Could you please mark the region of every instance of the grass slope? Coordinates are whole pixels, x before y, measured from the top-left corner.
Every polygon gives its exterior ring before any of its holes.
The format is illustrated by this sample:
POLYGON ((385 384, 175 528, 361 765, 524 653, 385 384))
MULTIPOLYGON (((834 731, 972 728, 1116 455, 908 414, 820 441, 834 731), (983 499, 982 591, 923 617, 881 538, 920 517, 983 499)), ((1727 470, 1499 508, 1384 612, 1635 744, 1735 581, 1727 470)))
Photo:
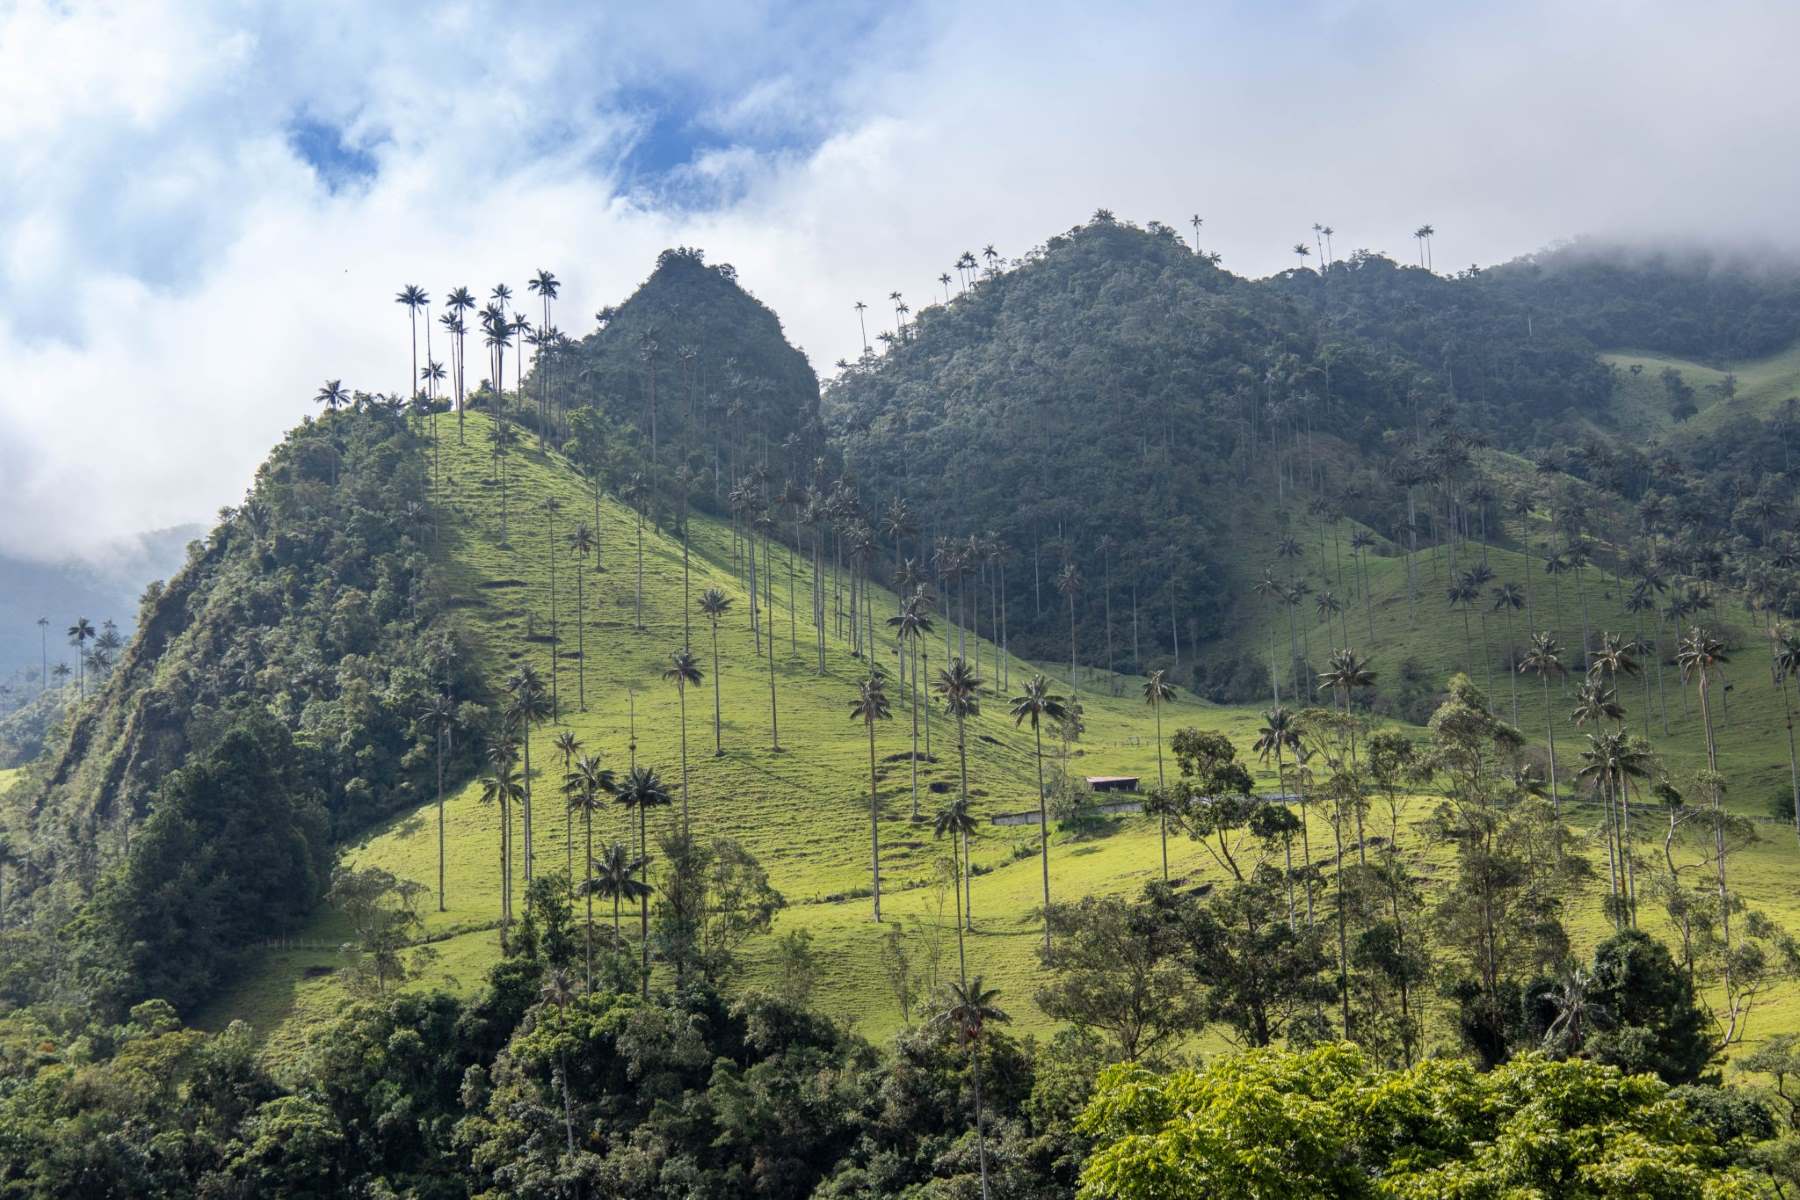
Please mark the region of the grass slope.
MULTIPOLYGON (((790 902, 775 930, 807 929, 824 968, 816 1003, 878 1038, 901 1024, 880 970, 879 940, 895 920, 905 924, 921 957, 936 949, 945 978, 955 974, 951 895, 929 881, 944 847, 910 819, 909 712, 895 694, 895 721, 878 727, 886 926, 870 921, 867 745, 847 710, 864 667, 835 636, 821 677, 809 638, 808 565, 796 562, 797 651, 790 645, 786 553, 776 549, 777 676, 782 753, 769 750, 767 665, 752 645, 746 589, 732 569, 729 525, 697 517, 692 521, 691 594, 718 585, 734 599, 720 633, 724 755, 712 756, 710 643, 704 623, 692 624, 693 646, 709 676, 689 697, 688 731, 692 818, 697 829, 740 838, 760 857, 790 902)), ((557 556, 563 720, 534 734, 541 869, 565 863, 564 822, 555 796, 554 736, 567 728, 619 769, 626 765, 634 709, 638 758, 679 782, 679 705, 660 671, 682 640, 682 568, 679 541, 645 527, 644 630, 634 629, 636 514, 607 497, 601 515, 604 570, 586 575, 587 711, 576 705, 573 560, 557 556)), ((499 490, 488 481, 487 420, 471 415, 460 447, 453 419, 439 419, 446 470, 440 556, 480 666, 495 680, 524 656, 549 672, 547 522, 536 506, 548 494, 562 500, 559 532, 593 518, 592 496, 564 462, 529 451, 513 459, 507 545, 501 541, 499 490)), ((1044 1032, 1052 1023, 1034 1008, 1040 881, 1031 827, 984 826, 977 846, 970 964, 999 986, 1020 1030, 1044 1032)), ((498 830, 471 784, 448 801, 448 911, 426 920, 440 961, 419 985, 473 989, 497 954, 498 830)), ((1355 592, 1348 552, 1339 589, 1328 536, 1325 561, 1346 608, 1351 640, 1389 674, 1410 657, 1435 676, 1464 664, 1461 619, 1445 620, 1443 554, 1421 554, 1417 627, 1408 619, 1404 559, 1371 555, 1369 615, 1355 592)), ((342 1004, 338 918, 325 911, 298 940, 315 948, 269 949, 256 969, 202 1017, 208 1025, 243 1016, 269 1035, 273 1058, 295 1054, 307 1029, 342 1004)), ((1152 821, 1134 816, 1090 837, 1052 836, 1052 884, 1057 899, 1136 891, 1159 871, 1158 834, 1152 821)), ((1075 774, 1156 773, 1152 717, 1128 679, 1115 699, 1082 671, 1088 731, 1070 767, 1075 774)), ((1002 697, 987 695, 969 734, 971 784, 979 816, 1030 807, 1035 786, 1029 732, 1013 729, 1002 697)), ((1722 747, 1741 802, 1787 769, 1778 737, 1779 705, 1746 656, 1722 747)), ((348 848, 346 859, 435 884, 436 815, 429 804, 348 848)), ((1791 835, 1772 827, 1769 839, 1740 858, 1745 891, 1779 917, 1800 925, 1791 883, 1797 859, 1791 835)), ((1572 579, 1564 576, 1558 605, 1538 564, 1496 549, 1489 558, 1500 580, 1530 577, 1535 616, 1576 642, 1581 618, 1572 579)), ((1221 729, 1248 748, 1258 709, 1209 706, 1183 698, 1164 712, 1164 735, 1185 724, 1221 729)), ((940 717, 932 720, 932 763, 921 763, 922 809, 929 814, 957 786, 953 732, 940 717)), ((1287 617, 1246 598, 1237 644, 1266 653, 1270 634, 1285 651, 1287 617)), ((1666 681, 1671 720, 1666 746, 1680 769, 1698 756, 1698 723, 1683 717, 1674 673, 1666 681)), ((1800 1028, 1800 989, 1784 986, 1757 1018, 1757 1033, 1800 1028)), ((1616 589, 1592 570, 1584 577, 1594 629, 1619 627, 1616 589)), ((1192 880, 1219 876, 1205 850, 1181 838, 1170 842, 1171 870, 1192 880)), ((1316 663, 1344 634, 1329 635, 1309 606, 1299 610, 1316 663)), ((1584 945, 1604 935, 1597 902, 1578 905, 1572 921, 1584 945)), ((1542 697, 1523 691, 1520 714, 1527 732, 1542 729, 1542 697)), ((768 977, 770 939, 749 948, 751 978, 768 977)), ((1313 529, 1302 565, 1321 583, 1319 538, 1313 529)), ((626 834, 622 811, 596 827, 596 842, 626 834)), ((1419 850, 1419 867, 1441 877, 1449 860, 1419 850)), ((982 676, 993 679, 994 648, 981 641, 982 676)), ((1561 747, 1567 728, 1559 689, 1552 689, 1561 747)), ((1033 667, 1016 660, 1007 664, 1015 686, 1033 667)), ((933 667, 943 660, 942 628, 930 643, 933 667)), ((1490 621, 1490 658, 1498 659, 1501 631, 1490 621)), ((1496 692, 1510 704, 1508 681, 1496 665, 1496 692)), ((1246 570, 1262 539, 1243 538, 1246 570)), ((892 597, 879 596, 878 616, 892 612, 892 597)))
MULTIPOLYGON (((774 628, 781 753, 770 750, 768 669, 753 644, 746 587, 732 569, 730 525, 695 515, 692 525, 690 596, 718 585, 734 602, 719 631, 723 756, 712 755, 712 665, 709 629, 696 613, 690 636, 708 678, 688 695, 690 802, 694 829, 739 838, 762 860, 791 904, 776 929, 807 928, 826 967, 818 1002, 876 1035, 898 1025, 898 1013, 875 968, 883 928, 870 921, 867 743, 848 708, 867 665, 851 656, 847 639, 830 637, 823 676, 810 636, 810 565, 795 561, 797 616, 790 619, 786 554, 776 547, 774 628)), ((556 554, 562 718, 532 736, 540 869, 562 868, 567 850, 553 739, 567 729, 621 772, 627 764, 634 712, 638 759, 679 784, 679 699, 660 674, 683 639, 680 540, 645 525, 643 630, 634 629, 637 515, 608 496, 600 520, 603 570, 584 575, 587 711, 577 706, 574 559, 556 554)), ((471 414, 460 446, 453 417, 439 420, 445 471, 439 555, 478 664, 495 681, 526 656, 549 675, 550 588, 544 497, 560 499, 557 545, 576 521, 594 523, 593 495, 566 463, 528 450, 510 463, 507 542, 502 543, 499 489, 489 481, 487 419, 471 414)), ((890 682, 896 718, 877 729, 885 909, 910 919, 935 903, 936 889, 926 886, 947 846, 932 839, 928 819, 957 786, 954 728, 939 715, 930 718, 932 761, 920 763, 922 823, 911 822, 910 712, 890 682)), ((1043 1024, 1029 1013, 1041 877, 1031 827, 984 827, 974 850, 976 932, 970 966, 998 980, 1028 1027, 1043 1024)), ((427 917, 443 973, 470 989, 497 952, 498 828, 472 783, 447 803, 448 911, 427 917)), ((341 1000, 335 949, 271 949, 259 969, 203 1016, 209 1024, 241 1016, 274 1033, 278 1050, 341 1000)), ((1032 807, 1036 784, 1030 731, 1014 729, 1002 695, 986 690, 968 733, 970 782, 979 817, 1032 807)), ((1139 817, 1087 841, 1053 838, 1053 887, 1060 898, 1136 889, 1160 869, 1157 832, 1139 817)), ((1087 730, 1070 767, 1076 773, 1156 773, 1153 718, 1130 681, 1120 681, 1121 697, 1091 695, 1097 682, 1082 671, 1087 730)), ((347 848, 347 859, 436 885, 436 812, 428 805, 347 848)), ((1185 724, 1226 725, 1247 744, 1255 712, 1220 709, 1183 699, 1163 711, 1166 733, 1185 724)), ((296 941, 329 947, 343 935, 334 915, 323 911, 296 941)), ((627 835, 621 809, 596 825, 596 843, 627 835)), ((1171 843, 1173 869, 1190 870, 1204 853, 1195 846, 1171 843)), ((993 686, 997 651, 980 639, 981 674, 993 686)), ((1015 659, 1005 664, 1014 689, 1036 668, 1015 659)), ((944 662, 942 622, 929 645, 932 670, 944 662)), ((894 610, 891 595, 878 594, 877 625, 894 610)), ((954 938, 946 919, 942 950, 953 964, 954 938)))
POLYGON ((1714 366, 1666 356, 1625 351, 1603 354, 1601 359, 1617 368, 1617 384, 1609 410, 1615 428, 1643 435, 1665 436, 1683 430, 1694 433, 1711 432, 1744 417, 1766 418, 1774 415, 1789 397, 1800 395, 1800 342, 1775 355, 1714 366), (1670 413, 1669 398, 1661 377, 1666 368, 1674 368, 1694 390, 1693 400, 1699 411, 1685 425, 1677 426, 1670 413), (1728 372, 1738 379, 1735 395, 1727 400, 1718 389, 1728 372), (1642 368, 1637 374, 1630 373, 1633 366, 1642 368))

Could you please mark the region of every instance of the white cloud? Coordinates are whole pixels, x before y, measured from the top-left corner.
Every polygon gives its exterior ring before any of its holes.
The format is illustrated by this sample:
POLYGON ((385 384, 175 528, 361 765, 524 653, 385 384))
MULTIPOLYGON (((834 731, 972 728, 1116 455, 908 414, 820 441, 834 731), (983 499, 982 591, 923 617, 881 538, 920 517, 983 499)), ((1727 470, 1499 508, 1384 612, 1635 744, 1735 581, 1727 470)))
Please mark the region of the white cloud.
POLYGON ((1614 0, 1451 7, 1410 0, 1347 0, 1289 5, 693 5, 501 9, 475 4, 116 5, 73 9, 27 0, 0 18, 0 361, 0 551, 43 555, 97 549, 119 534, 200 518, 240 495, 255 466, 328 374, 372 390, 405 387, 405 318, 391 298, 401 284, 487 286, 549 266, 567 282, 557 322, 572 333, 638 283, 662 247, 687 242, 733 264, 821 366, 858 347, 852 302, 900 289, 918 306, 956 253, 992 242, 1010 256, 1104 205, 1137 220, 1207 217, 1202 240, 1241 272, 1279 270, 1315 220, 1335 225, 1339 252, 1361 246, 1411 256, 1410 230, 1426 219, 1438 226, 1438 264, 1494 261, 1576 234, 1726 233, 1788 242, 1800 168, 1788 150, 1800 103, 1785 49, 1800 40, 1800 9, 1771 1, 1699 6, 1614 0), (657 212, 617 166, 655 96, 677 97, 712 143, 687 170, 718 205, 657 212), (372 183, 329 191, 287 145, 286 124, 299 116, 332 124, 380 166, 372 183))

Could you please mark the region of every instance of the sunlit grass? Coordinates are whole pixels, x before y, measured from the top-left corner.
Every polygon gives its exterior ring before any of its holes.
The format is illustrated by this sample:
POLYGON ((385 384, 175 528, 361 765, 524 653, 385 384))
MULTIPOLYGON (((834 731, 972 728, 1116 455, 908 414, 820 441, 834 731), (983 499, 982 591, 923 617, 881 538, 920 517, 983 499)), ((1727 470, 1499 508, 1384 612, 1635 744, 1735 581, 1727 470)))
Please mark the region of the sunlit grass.
MULTIPOLYGON (((786 551, 776 548, 774 629, 782 752, 770 750, 767 661, 754 648, 746 587, 732 570, 730 525, 694 517, 690 596, 717 585, 734 600, 720 633, 724 755, 712 755, 712 657, 707 625, 695 615, 691 640, 708 678, 688 695, 689 798, 696 831, 739 839, 759 857, 789 901, 775 931, 809 930, 823 969, 815 1003, 877 1038, 898 1029, 901 1014, 880 970, 879 941, 895 921, 911 930, 916 957, 935 939, 945 973, 956 970, 951 898, 931 883, 944 846, 910 818, 909 711, 891 682, 896 720, 878 727, 885 925, 870 919, 867 746, 848 709, 865 665, 834 635, 821 676, 810 638, 809 567, 797 561, 795 641, 790 644, 786 551)), ((644 630, 634 629, 637 516, 609 496, 600 513, 604 571, 585 574, 587 710, 577 704, 572 558, 557 552, 562 719, 533 733, 540 870, 564 867, 568 828, 555 786, 562 770, 551 743, 566 729, 618 770, 626 767, 634 711, 638 761, 656 766, 673 786, 680 781, 678 695, 660 676, 669 654, 682 645, 682 564, 679 540, 645 527, 644 630)), ((439 551, 444 575, 482 672, 495 681, 521 660, 550 673, 548 528, 542 498, 558 497, 557 544, 576 521, 594 522, 592 495, 566 463, 528 449, 512 459, 507 543, 500 539, 500 490, 490 482, 486 418, 471 414, 460 447, 454 418, 438 418, 445 469, 439 551)), ((984 825, 976 846, 971 966, 999 984, 1020 1032, 1048 1032, 1053 1024, 1037 1010, 1040 880, 1033 828, 984 825)), ((446 912, 427 901, 426 925, 439 959, 414 985, 474 990, 498 954, 498 825, 472 783, 448 798, 446 912)), ((334 948, 274 949, 203 1017, 211 1026, 241 1016, 269 1035, 272 1056, 283 1059, 345 999, 334 948)), ((1053 895, 1134 894, 1161 871, 1155 822, 1130 816, 1088 836, 1052 834, 1053 895)), ((1461 622, 1445 623, 1430 561, 1421 564, 1420 629, 1408 627, 1401 559, 1371 560, 1377 667, 1392 671, 1406 655, 1439 672, 1462 664, 1461 622)), ((1080 689, 1088 728, 1069 765, 1074 774, 1135 774, 1155 780, 1153 716, 1128 678, 1117 696, 1083 670, 1080 689)), ((969 724, 970 783, 979 817, 1032 807, 1035 787, 1030 731, 1014 729, 1003 696, 983 694, 981 714, 969 724)), ((350 864, 377 865, 436 888, 436 810, 429 803, 346 848, 350 864)), ((1781 917, 1797 919, 1792 838, 1772 828, 1769 841, 1742 856, 1745 890, 1781 917)), ((1750 696, 1722 734, 1729 769, 1759 780, 1778 756, 1768 705, 1750 696)), ((1247 755, 1259 710, 1200 704, 1184 695, 1162 713, 1165 736, 1186 724, 1226 731, 1247 755)), ((957 786, 953 728, 939 715, 931 721, 932 762, 920 763, 921 809, 928 818, 957 786)), ((1190 880, 1217 879, 1217 867, 1197 843, 1170 840, 1171 873, 1190 880)), ((1800 995, 1785 987, 1757 1017, 1753 1032, 1800 1028, 1800 995)), ((333 913, 322 911, 296 940, 330 948, 344 937, 333 913)), ((1584 945, 1604 935, 1596 898, 1572 915, 1584 945)), ((1449 863, 1409 835, 1402 840, 1420 868, 1443 878, 1449 863)), ((746 948, 749 980, 767 979, 770 940, 746 948)), ((1682 720, 1672 678, 1672 750, 1697 733, 1695 722, 1682 720)), ((596 824, 596 843, 629 835, 621 810, 596 824)), ((1589 576, 1594 617, 1617 611, 1595 572, 1589 576)), ((1541 728, 1541 696, 1529 691, 1521 701, 1525 728, 1541 728)), ((1579 609, 1565 578, 1559 621, 1579 629, 1579 609)), ((877 598, 879 644, 894 601, 884 592, 877 598)), ((1252 623, 1242 644, 1266 650, 1266 627, 1252 623)), ((1492 554, 1500 578, 1522 567, 1510 554, 1492 554)), ((1014 687, 1037 667, 1013 659, 1008 666, 1014 687)), ((982 674, 993 683, 995 651, 982 642, 982 674)), ((1309 629, 1316 660, 1330 640, 1316 623, 1309 629)), ((1353 636, 1367 621, 1359 603, 1348 610, 1353 636)), ((942 629, 931 641, 932 666, 942 664, 942 629)), ((680 808, 652 820, 667 829, 680 808)))

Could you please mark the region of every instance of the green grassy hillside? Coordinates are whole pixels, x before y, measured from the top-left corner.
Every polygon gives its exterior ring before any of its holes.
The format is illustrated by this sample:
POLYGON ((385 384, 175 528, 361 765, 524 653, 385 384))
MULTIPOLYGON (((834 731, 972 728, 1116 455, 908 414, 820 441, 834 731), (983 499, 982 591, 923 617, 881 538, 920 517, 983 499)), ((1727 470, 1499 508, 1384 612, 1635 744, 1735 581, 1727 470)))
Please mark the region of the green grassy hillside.
MULTIPOLYGON (((807 927, 828 967, 820 1003, 878 1033, 897 1024, 898 1013, 877 982, 876 951, 883 928, 870 921, 867 749, 848 707, 867 665, 851 656, 848 641, 831 636, 822 677, 810 637, 809 565, 795 562, 797 617, 788 610, 786 551, 776 550, 776 679, 781 753, 770 750, 768 670, 753 646, 746 589, 731 568, 731 527, 696 515, 692 523, 690 594, 718 585, 734 600, 720 633, 723 756, 712 755, 712 664, 708 628, 696 615, 690 634, 708 679, 688 696, 690 804, 695 829, 737 837, 762 859, 791 905, 776 928, 807 927)), ((579 709, 572 558, 557 554, 562 720, 534 733, 532 750, 540 817, 539 866, 565 864, 564 823, 554 789, 561 772, 552 744, 559 731, 572 731, 616 769, 627 766, 634 711, 638 761, 656 766, 672 784, 680 777, 679 697, 659 675, 683 637, 680 540, 645 526, 643 630, 634 629, 637 519, 634 511, 607 497, 600 521, 603 570, 585 575, 587 711, 579 709)), ((499 489, 490 483, 486 417, 471 415, 460 447, 453 418, 440 421, 445 467, 439 554, 480 669, 492 680, 526 657, 550 673, 548 525, 537 505, 550 494, 562 501, 557 540, 577 521, 593 522, 592 492, 562 460, 529 451, 511 463, 507 544, 502 544, 499 489)), ((880 727, 883 878, 888 912, 913 921, 934 904, 936 890, 925 886, 947 846, 932 839, 928 819, 956 784, 955 733, 940 714, 929 719, 933 761, 920 764, 922 823, 911 821, 911 776, 901 758, 910 746, 910 714, 892 685, 896 719, 880 727)), ((496 820, 471 783, 448 802, 448 911, 427 917, 445 971, 469 989, 497 953, 498 849, 496 820)), ((1030 827, 984 827, 974 851, 977 934, 970 953, 1016 997, 1030 994, 1039 872, 1030 827)), ((211 1008, 210 1022, 242 1015, 285 1038, 336 1003, 341 993, 329 975, 336 950, 271 950, 261 970, 211 1008)), ((1035 787, 1030 732, 1015 729, 993 687, 995 650, 981 640, 982 713, 968 728, 971 784, 979 817, 1030 807, 1035 787)), ((1159 868, 1158 838, 1148 821, 1138 817, 1101 837, 1053 844, 1054 887, 1064 898, 1100 891, 1134 891, 1159 868)), ((1070 766, 1074 774, 1156 773, 1152 714, 1127 680, 1119 697, 1091 695, 1097 682, 1082 671, 1086 731, 1070 766)), ((347 859, 435 883, 435 814, 430 804, 351 847, 347 859)), ((1164 726, 1225 723, 1247 741, 1255 712, 1216 709, 1184 699, 1165 709, 1164 726)), ((341 936, 332 914, 324 911, 295 940, 332 945, 341 936)), ((1202 856, 1197 848, 1172 843, 1172 864, 1186 871, 1202 856)), ((622 809, 596 830, 596 839, 626 836, 622 809)), ((1015 686, 1034 668, 1012 659, 1006 667, 1015 686)), ((943 661, 942 625, 929 646, 933 669, 943 661)), ((944 952, 954 956, 954 939, 946 919, 944 952)), ((883 592, 878 612, 884 620, 894 602, 883 592)))
MULTIPOLYGON (((720 636, 723 755, 712 755, 710 638, 698 619, 690 633, 708 679, 688 696, 689 799, 695 828, 739 838, 762 860, 790 903, 775 930, 807 929, 825 968, 817 1003, 877 1037, 899 1026, 899 1013, 882 980, 877 950, 886 928, 870 921, 867 746, 848 713, 855 682, 867 669, 833 636, 822 676, 809 637, 809 565, 795 562, 797 616, 787 608, 787 554, 777 547, 774 627, 781 752, 770 750, 768 669, 752 643, 746 587, 733 570, 730 525, 696 516, 692 523, 690 595, 717 585, 734 599, 720 636)), ((583 575, 587 669, 578 683, 572 558, 557 554, 562 718, 533 735, 542 869, 564 865, 566 827, 556 797, 555 735, 570 730, 617 769, 628 765, 634 717, 639 760, 680 781, 679 696, 659 675, 683 637, 680 541, 645 526, 643 630, 635 629, 637 515, 609 496, 601 507, 602 568, 583 575)), ((445 467, 438 552, 480 671, 493 680, 527 657, 548 675, 550 608, 545 495, 561 500, 557 539, 577 520, 593 522, 593 494, 562 460, 527 450, 512 460, 503 542, 499 490, 489 479, 486 418, 471 415, 462 446, 453 419, 439 420, 445 467)), ((1050 1023, 1032 1007, 1040 882, 1031 827, 985 826, 975 850, 973 965, 1001 985, 1021 1028, 1043 1030, 1050 1023)), ((1387 547, 1367 561, 1371 600, 1365 612, 1347 550, 1341 591, 1350 640, 1372 656, 1384 681, 1395 680, 1408 659, 1434 681, 1466 664, 1461 622, 1444 613, 1445 551, 1420 554, 1417 626, 1408 617, 1404 560, 1387 547)), ((440 956, 431 975, 413 985, 472 989, 497 955, 498 827, 471 783, 449 799, 447 912, 427 912, 428 934, 440 956)), ((910 818, 909 713, 895 690, 895 720, 878 728, 885 915, 911 929, 920 955, 935 943, 947 973, 955 968, 950 893, 930 882, 944 846, 910 818)), ((243 1016, 271 1034, 274 1054, 291 1053, 307 1027, 342 1003, 338 918, 323 910, 290 947, 267 950, 258 969, 204 1014, 208 1025, 243 1016)), ((1085 838, 1058 832, 1052 842, 1053 887, 1058 898, 1137 890, 1159 870, 1158 835, 1151 819, 1133 816, 1085 838)), ((1132 681, 1092 679, 1084 668, 1080 685, 1088 729, 1069 766, 1073 774, 1156 773, 1153 722, 1132 681)), ((1739 805, 1757 808, 1786 771, 1779 702, 1747 652, 1721 742, 1739 805)), ((983 695, 983 712, 969 727, 971 785, 981 818, 1030 806, 1035 785, 1029 732, 1013 729, 1002 691, 983 695)), ((347 859, 435 883, 435 812, 429 803, 350 847, 347 859)), ((1489 552, 1497 581, 1530 579, 1535 623, 1552 623, 1571 645, 1580 638, 1581 610, 1572 576, 1563 576, 1558 598, 1537 564, 1500 549, 1489 552)), ((1772 827, 1770 841, 1745 856, 1750 894, 1791 917, 1792 836, 1772 827)), ((1185 724, 1223 729, 1247 749, 1258 709, 1209 706, 1184 697, 1164 712, 1165 734, 1185 724)), ((921 764, 922 809, 932 813, 957 780, 953 732, 940 715, 930 721, 932 762, 921 764)), ((1697 722, 1682 712, 1679 681, 1665 670, 1670 734, 1662 738, 1660 711, 1651 728, 1678 771, 1699 752, 1697 722)), ((1246 597, 1236 646, 1285 652, 1287 616, 1246 597)), ((1594 629, 1621 627, 1617 588, 1591 568, 1582 578, 1594 629)), ((1310 603, 1297 611, 1297 632, 1321 663, 1327 646, 1344 642, 1344 624, 1317 621, 1310 603)), ((1478 682, 1494 662, 1495 692, 1510 705, 1500 619, 1489 617, 1488 652, 1472 661, 1478 682)), ((1173 871, 1197 879, 1215 871, 1202 848, 1180 839, 1170 844, 1173 871)), ((1297 568, 1338 589, 1330 534, 1322 566, 1316 529, 1297 568)), ((1521 693, 1521 720, 1528 733, 1543 729, 1543 696, 1529 687, 1521 693)), ((1800 1027, 1800 1007, 1783 994, 1764 1028, 1800 1027)), ((622 809, 602 821, 596 840, 627 836, 622 809)), ((1551 690, 1559 737, 1573 739, 1559 687, 1551 690)), ((1583 939, 1602 935, 1597 906, 1574 923, 1583 939)), ((981 640, 982 675, 993 682, 996 651, 981 640)), ((752 977, 766 969, 767 941, 750 949, 752 977)), ((1033 668, 1015 659, 1004 664, 1015 684, 1033 668)), ((943 661, 942 629, 930 642, 933 665, 943 661)), ((1240 552, 1249 563, 1257 540, 1247 538, 1240 552)))
POLYGON ((1617 368, 1617 385, 1610 406, 1611 421, 1618 429, 1638 434, 1667 435, 1678 427, 1670 412, 1669 395, 1661 377, 1664 370, 1674 368, 1694 391, 1693 402, 1699 411, 1685 423, 1685 431, 1692 434, 1711 432, 1747 417, 1772 418, 1790 397, 1800 396, 1800 343, 1770 356, 1710 366, 1679 358, 1635 352, 1602 354, 1602 360, 1617 368), (1729 399, 1720 391, 1728 374, 1735 376, 1736 390, 1729 399))

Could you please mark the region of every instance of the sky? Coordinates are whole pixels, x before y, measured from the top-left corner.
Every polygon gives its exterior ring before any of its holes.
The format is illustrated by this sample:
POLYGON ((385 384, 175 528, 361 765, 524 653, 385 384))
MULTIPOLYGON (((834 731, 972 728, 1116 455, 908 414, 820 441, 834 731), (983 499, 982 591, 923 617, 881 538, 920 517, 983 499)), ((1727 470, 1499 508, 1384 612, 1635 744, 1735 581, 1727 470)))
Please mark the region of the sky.
POLYGON ((324 378, 372 391, 405 391, 410 349, 399 287, 513 286, 546 267, 565 283, 554 322, 572 336, 590 331, 594 310, 627 297, 667 245, 698 245, 773 308, 822 373, 860 347, 852 303, 900 290, 917 306, 965 248, 1019 255, 1103 206, 1140 223, 1204 218, 1199 240, 1243 275, 1284 270, 1316 221, 1334 226, 1338 253, 1363 247, 1411 260, 1415 227, 1432 223, 1437 267, 1501 261, 1571 238, 1706 239, 1794 251, 1800 184, 1800 80, 1789 58, 1800 37, 1800 5, 1781 2, 1302 0, 1113 4, 832 0, 828 3, 433 3, 0 0, 0 555, 103 560, 141 531, 198 521, 239 500, 272 443, 307 413, 324 378))

